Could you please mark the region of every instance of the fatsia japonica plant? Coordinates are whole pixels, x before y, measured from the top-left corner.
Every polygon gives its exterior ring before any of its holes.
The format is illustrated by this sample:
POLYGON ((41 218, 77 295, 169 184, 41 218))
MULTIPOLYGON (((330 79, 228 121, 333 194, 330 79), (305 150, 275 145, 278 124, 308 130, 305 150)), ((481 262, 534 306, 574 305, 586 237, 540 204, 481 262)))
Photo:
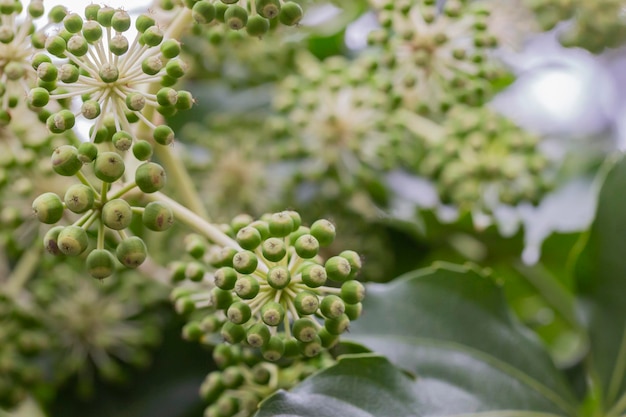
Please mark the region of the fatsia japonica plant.
POLYGON ((523 126, 499 111, 493 100, 515 83, 517 73, 510 60, 532 35, 549 30, 562 45, 596 54, 621 45, 626 35, 621 1, 477 0, 301 0, 157 0, 138 9, 133 1, 123 7, 85 2, 57 5, 41 0, 0 0, 0 417, 67 416, 247 417, 252 416, 520 416, 623 417, 626 413, 626 318, 621 293, 626 287, 624 256, 626 163, 621 156, 567 148, 551 153, 546 132, 523 126), (598 199, 596 218, 589 230, 549 236, 536 263, 521 261, 525 230, 517 225, 526 212, 538 209, 572 179, 595 174, 598 199), (503 212, 515 216, 513 231, 502 224, 503 212))

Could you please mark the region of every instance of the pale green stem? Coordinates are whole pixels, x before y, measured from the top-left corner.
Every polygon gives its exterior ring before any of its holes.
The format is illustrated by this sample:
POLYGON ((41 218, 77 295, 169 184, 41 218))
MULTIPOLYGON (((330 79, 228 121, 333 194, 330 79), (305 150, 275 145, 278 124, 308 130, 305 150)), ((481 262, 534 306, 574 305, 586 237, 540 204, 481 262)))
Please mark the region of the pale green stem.
POLYGON ((5 290, 6 294, 12 297, 16 296, 32 275, 39 264, 39 260, 41 255, 42 246, 34 243, 28 250, 23 253, 15 267, 6 281, 5 290))
POLYGON ((122 196, 134 188, 138 186, 136 184, 134 181, 125 185, 120 189, 110 196, 107 198, 110 200, 118 198, 122 196))

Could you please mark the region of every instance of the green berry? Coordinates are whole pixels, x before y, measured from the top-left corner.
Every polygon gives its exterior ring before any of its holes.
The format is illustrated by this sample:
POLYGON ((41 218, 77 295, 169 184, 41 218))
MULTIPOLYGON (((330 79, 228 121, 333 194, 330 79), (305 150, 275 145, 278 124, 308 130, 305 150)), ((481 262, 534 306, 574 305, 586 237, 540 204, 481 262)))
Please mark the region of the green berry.
POLYGON ((145 162, 138 167, 135 174, 135 181, 140 190, 146 193, 153 193, 165 187, 166 177, 165 171, 161 165, 151 162, 145 162))
POLYGON ((258 230, 250 226, 246 226, 238 231, 236 236, 236 240, 242 248, 249 250, 253 250, 257 248, 261 243, 261 235, 258 230))
POLYGON ((176 79, 180 78, 185 75, 187 70, 187 66, 182 60, 178 59, 173 59, 168 61, 165 68, 167 75, 171 77, 176 79))
POLYGON ((161 59, 157 56, 150 56, 152 57, 145 58, 142 62, 142 71, 147 75, 153 76, 157 74, 163 67, 163 63, 161 59))
POLYGON ((229 267, 222 267, 215 271, 214 276, 214 281, 216 286, 224 290, 230 290, 234 289, 238 278, 238 274, 233 268, 229 267))
POLYGON ((185 340, 192 341, 199 341, 204 334, 204 333, 199 323, 194 321, 187 323, 183 326, 182 332, 182 336, 185 340))
POLYGON ((289 26, 295 25, 299 23, 303 16, 303 11, 301 7, 297 3, 290 1, 283 4, 279 12, 279 21, 283 24, 289 26))
POLYGON ((221 332, 223 339, 227 342, 231 344, 235 344, 240 342, 244 340, 246 336, 246 331, 242 325, 236 324, 229 321, 226 321, 222 327, 221 332))
POLYGON ((229 7, 228 5, 222 2, 218 2, 214 4, 215 8, 216 16, 215 14, 215 19, 223 23, 225 22, 225 14, 229 7))
POLYGON ((43 62, 38 65, 37 70, 37 74, 38 78, 45 82, 49 82, 56 81, 58 74, 58 69, 53 63, 43 62))
POLYGON ((307 315, 314 314, 318 310, 319 306, 319 300, 318 296, 314 293, 310 291, 300 291, 294 301, 294 305, 297 311, 301 315, 307 315))
POLYGON ((141 238, 135 236, 131 236, 119 243, 116 249, 116 255, 118 260, 127 268, 136 268, 142 264, 147 257, 147 248, 144 242, 141 238))
POLYGON ((250 307, 247 303, 239 301, 241 302, 235 302, 229 306, 226 315, 230 321, 236 324, 244 324, 250 320, 251 316, 251 311, 250 307))
POLYGON ((292 333, 297 340, 303 342, 310 342, 316 339, 317 333, 317 327, 315 323, 310 319, 306 318, 300 318, 295 321, 292 326, 292 333))
POLYGON ((201 24, 207 24, 214 20, 216 16, 216 9, 213 4, 206 0, 200 0, 193 5, 192 10, 192 16, 195 22, 201 24))
POLYGON ((67 189, 64 198, 66 208, 75 213, 83 213, 92 208, 94 204, 95 194, 92 188, 83 184, 75 184, 67 189))
POLYGON ((84 56, 88 52, 89 46, 87 41, 82 36, 78 35, 74 35, 67 41, 66 48, 68 52, 78 57, 84 56))
POLYGON ((60 248, 58 247, 57 240, 60 233, 64 228, 64 226, 55 226, 48 231, 44 236, 43 241, 44 247, 47 252, 55 256, 62 254, 60 248))
POLYGON ((31 62, 33 69, 37 70, 39 65, 45 62, 47 63, 51 63, 52 62, 51 58, 47 55, 43 53, 39 53, 35 55, 32 57, 31 62))
POLYGON ((164 231, 170 228, 174 222, 174 216, 170 207, 164 203, 156 201, 148 204, 145 208, 142 218, 143 224, 149 229, 155 231, 164 231))
POLYGON ((69 110, 60 110, 60 111, 51 115, 46 121, 47 126, 50 131, 57 134, 62 133, 73 128, 75 124, 75 117, 73 113, 69 110))
POLYGON ((334 281, 339 282, 344 282, 351 278, 351 267, 349 261, 343 257, 339 256, 334 256, 336 257, 332 257, 326 261, 325 267, 328 278, 334 281))
POLYGON ((259 348, 265 346, 268 342, 271 336, 270 332, 267 326, 263 323, 257 322, 247 330, 246 340, 251 347, 259 348))
POLYGON ((237 364, 239 360, 239 355, 237 351, 231 346, 223 344, 219 344, 213 349, 212 356, 213 360, 219 369, 224 369, 233 366, 237 364))
POLYGON ((342 299, 335 295, 326 295, 320 304, 320 311, 326 318, 330 319, 334 319, 339 317, 345 313, 345 305, 342 299))
POLYGON ((268 301, 261 309, 261 317, 264 323, 270 326, 276 327, 283 321, 285 313, 284 307, 280 304, 273 301, 268 301))
POLYGON ((268 284, 273 288, 279 290, 284 288, 288 286, 291 280, 291 276, 289 270, 284 266, 276 266, 269 269, 266 279, 268 284))
POLYGON ((344 283, 341 288, 341 297, 346 303, 351 304, 356 304, 362 301, 365 295, 365 289, 363 285, 359 282, 355 280, 351 280, 344 283))
POLYGON ((99 24, 104 27, 111 27, 111 22, 115 13, 115 11, 113 8, 108 6, 104 6, 99 9, 97 14, 96 19, 99 24))
POLYGON ((180 42, 174 39, 169 39, 161 43, 160 48, 161 53, 165 59, 170 59, 174 58, 179 55, 181 51, 181 47, 180 42))
POLYGON ((129 29, 131 24, 131 20, 130 16, 126 11, 122 10, 116 10, 111 19, 111 26, 115 31, 120 32, 124 32, 129 29))
POLYGON ((87 257, 86 262, 87 270, 94 278, 101 279, 108 277, 115 271, 115 259, 111 253, 104 249, 94 249, 87 257))
POLYGON ((275 362, 279 360, 283 356, 285 352, 285 345, 283 339, 276 335, 270 337, 269 341, 262 347, 262 355, 266 360, 275 362))
POLYGON ((248 274, 253 273, 256 269, 258 265, 258 260, 256 256, 253 252, 244 250, 239 252, 234 256, 232 261, 234 269, 238 272, 242 274, 248 274))
POLYGON ((132 148, 133 155, 140 161, 146 161, 150 159, 152 155, 153 151, 152 145, 148 142, 144 140, 138 140, 134 142, 132 148))
POLYGON ((43 107, 48 104, 50 96, 49 92, 45 89, 40 87, 36 87, 31 90, 28 97, 28 100, 31 105, 35 107, 43 107))
POLYGON ((239 30, 245 27, 248 21, 248 14, 247 10, 240 6, 236 5, 230 5, 224 14, 224 20, 227 26, 234 30, 239 30))
MULTIPOLYGON (((61 36, 55 35, 57 36, 50 36, 46 39, 45 44, 45 48, 49 53, 58 57, 62 57, 66 49, 67 44, 65 40, 61 36)), ((43 79, 39 73, 38 72, 38 76, 43 79)))
POLYGON ((359 301, 359 303, 353 304, 346 304, 346 309, 345 313, 350 320, 355 320, 359 318, 362 312, 362 305, 359 301))
POLYGON ((318 335, 320 338, 323 347, 329 349, 333 347, 338 343, 339 339, 338 335, 330 334, 326 328, 323 328, 319 330, 318 335))
POLYGON ((234 288, 235 292, 240 298, 245 299, 252 299, 257 296, 260 290, 260 285, 257 279, 249 275, 243 275, 237 279, 234 288))
POLYGON ((228 309, 233 302, 233 297, 231 291, 223 290, 216 287, 211 290, 211 295, 212 303, 215 308, 224 310, 228 309))
POLYGON ((102 209, 102 222, 108 227, 114 230, 121 230, 127 228, 130 224, 132 220, 132 209, 130 205, 126 200, 120 199, 115 199, 107 202, 102 209))
POLYGON ((92 120, 96 118, 101 115, 101 111, 100 102, 93 100, 86 100, 81 106, 81 112, 84 117, 89 120, 92 120))
POLYGON ((63 6, 59 5, 52 7, 49 12, 48 15, 49 20, 53 22, 54 23, 61 23, 64 19, 68 13, 67 9, 63 6))
POLYGON ((46 224, 53 224, 59 221, 63 215, 64 209, 63 204, 59 196, 51 192, 47 192, 39 196, 33 201, 32 206, 33 212, 39 221, 46 224))
POLYGON ((298 256, 304 259, 309 259, 314 258, 318 254, 319 248, 319 243, 317 239, 313 235, 309 234, 305 234, 296 239, 294 247, 298 256))
POLYGON ((291 215, 286 211, 281 212, 272 214, 268 222, 271 235, 275 237, 283 237, 287 236, 295 230, 294 223, 291 215))
POLYGON ((354 277, 362 268, 362 263, 361 258, 357 252, 350 250, 345 250, 338 255, 344 258, 349 262, 351 269, 351 273, 350 277, 354 277))
POLYGON ((88 163, 93 161, 96 157, 98 153, 98 149, 96 145, 90 142, 84 142, 79 145, 78 150, 78 159, 83 163, 88 163))
POLYGON ((188 110, 193 106, 194 102, 193 96, 192 96, 190 92, 183 90, 179 90, 178 93, 177 100, 175 106, 176 110, 188 110))
POLYGON ((57 241, 57 246, 62 253, 71 256, 78 256, 87 249, 88 243, 88 239, 86 231, 80 227, 71 225, 64 228, 60 232, 57 241))
POLYGON ((198 262, 191 262, 186 265, 185 271, 185 278, 193 282, 199 282, 203 280, 206 273, 206 267, 202 263, 198 262))
POLYGON ((109 45, 109 49, 113 54, 117 56, 121 56, 128 52, 129 48, 129 41, 125 36, 121 35, 116 35, 111 38, 109 45))
POLYGON ((84 11, 84 15, 87 20, 96 20, 97 18, 97 14, 100 8, 100 6, 96 4, 91 4, 86 6, 84 11))
POLYGON ((257 10, 259 14, 263 17, 268 19, 272 19, 278 16, 280 11, 281 6, 279 0, 257 0, 256 5, 257 10))
POLYGON ((324 347, 323 347, 321 338, 316 334, 313 340, 308 342, 302 342, 302 341, 298 343, 299 351, 306 357, 311 358, 319 355, 322 351, 324 347))
POLYGON ((53 170, 60 175, 65 176, 73 176, 81 169, 83 164, 79 157, 78 151, 74 146, 68 145, 62 145, 54 150, 51 159, 53 170))
POLYGON ((321 219, 314 222, 310 229, 310 233, 317 239, 321 247, 329 246, 334 240, 336 234, 335 227, 332 223, 325 219, 321 219))
POLYGON ((149 28, 155 25, 156 23, 154 19, 150 16, 145 14, 141 14, 143 15, 138 16, 135 22, 135 27, 139 33, 143 33, 149 28))
POLYGON ((286 256, 287 250, 285 245, 284 240, 277 238, 269 238, 263 242, 262 247, 262 253, 264 257, 268 260, 272 262, 279 262, 286 256))
POLYGON ((316 288, 321 286, 325 284, 327 279, 327 274, 326 270, 323 266, 316 264, 311 264, 305 266, 302 271, 302 280, 308 287, 312 288, 316 288))
POLYGON ((174 140, 174 132, 169 126, 165 125, 161 125, 156 127, 153 133, 153 137, 155 141, 159 144, 166 146, 171 144, 174 140))
POLYGON ((246 27, 246 32, 251 36, 257 37, 261 37, 267 33, 270 28, 270 24, 269 20, 259 15, 255 15, 250 17, 247 22, 246 27))
POLYGON ((94 173, 97 178, 105 182, 112 183, 121 178, 125 171, 125 165, 121 156, 114 152, 99 152, 94 162, 94 173))
POLYGON ((348 328, 350 323, 350 319, 344 314, 337 318, 327 319, 324 324, 325 329, 332 335, 339 335, 345 332, 348 328))
POLYGON ((58 74, 58 80, 68 84, 74 83, 78 80, 80 73, 79 69, 75 65, 69 64, 63 64, 60 68, 58 74))
POLYGON ((151 26, 144 32, 141 38, 147 47, 154 47, 158 46, 162 43, 164 36, 163 32, 156 26, 151 26))

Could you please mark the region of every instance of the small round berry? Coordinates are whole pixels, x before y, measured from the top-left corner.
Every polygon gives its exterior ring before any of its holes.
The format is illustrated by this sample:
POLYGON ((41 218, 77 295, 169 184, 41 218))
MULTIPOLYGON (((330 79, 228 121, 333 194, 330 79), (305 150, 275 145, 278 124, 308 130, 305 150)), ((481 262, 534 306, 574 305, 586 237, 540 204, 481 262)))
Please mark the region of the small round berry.
POLYGON ((301 315, 307 315, 314 314, 318 310, 319 306, 319 300, 318 296, 314 293, 310 291, 305 290, 298 293, 294 301, 294 305, 297 311, 301 315))
POLYGON ((269 226, 267 222, 259 220, 255 220, 257 221, 254 221, 249 224, 250 226, 255 228, 259 231, 261 235, 263 240, 270 238, 269 226))
POLYGON ((183 90, 179 90, 175 107, 178 110, 188 110, 193 107, 194 101, 193 97, 189 91, 183 90))
POLYGON ((339 339, 338 335, 330 334, 326 328, 323 328, 319 330, 318 335, 320 338, 323 347, 327 349, 329 349, 333 347, 338 343, 339 339))
POLYGON ((64 226, 55 226, 48 231, 44 236, 43 241, 44 247, 47 252, 55 256, 61 255, 62 253, 59 247, 58 248, 57 240, 60 233, 64 228, 64 226))
POLYGON ((198 282, 202 281, 206 273, 206 267, 202 263, 198 262, 189 262, 185 269, 185 278, 193 282, 198 282))
POLYGON ((312 288, 316 288, 321 286, 325 284, 327 279, 327 274, 326 270, 323 266, 316 264, 309 264, 304 267, 302 271, 302 280, 308 287, 312 288))
POLYGON ((112 7, 106 6, 104 6, 99 9, 97 13, 96 19, 99 24, 104 27, 111 27, 111 22, 115 13, 115 11, 112 7))
POLYGON ((262 347, 267 344, 269 340, 271 335, 269 330, 267 326, 263 323, 257 322, 247 330, 246 340, 250 346, 258 348, 262 347))
POLYGON ((327 319, 324 324, 325 329, 332 335, 339 335, 345 332, 348 328, 350 323, 350 319, 344 314, 337 318, 327 319))
POLYGON ((316 356, 320 354, 324 348, 322 344, 321 338, 316 334, 313 340, 308 342, 298 342, 299 351, 306 357, 311 358, 316 356))
POLYGON ((246 336, 246 331, 242 325, 237 324, 227 321, 223 325, 221 331, 221 335, 225 341, 231 344, 235 344, 240 342, 244 340, 246 336))
POLYGON ((150 16, 146 14, 141 14, 143 15, 138 16, 136 20, 135 21, 135 27, 139 33, 143 33, 149 28, 155 25, 156 23, 154 19, 150 16))
POLYGON ((133 140, 132 136, 128 132, 121 130, 114 133, 112 138, 112 142, 116 149, 123 152, 128 150, 132 147, 133 140))
POLYGON ((121 56, 128 52, 129 48, 129 41, 125 36, 121 35, 117 35, 112 37, 109 43, 109 49, 113 54, 117 56, 121 56))
POLYGON ((271 336, 267 344, 262 347, 262 355, 266 360, 275 362, 279 360, 283 356, 285 352, 285 346, 284 342, 282 338, 276 335, 271 336))
POLYGON ((156 201, 157 202, 152 202, 147 205, 143 213, 142 220, 143 224, 149 229, 155 231, 164 231, 170 228, 174 222, 174 216, 170 207, 164 203, 156 201))
POLYGON ((61 23, 68 13, 67 9, 62 5, 58 5, 51 8, 48 14, 48 17, 52 22, 57 23, 61 23))
POLYGON ((327 260, 325 264, 325 267, 328 278, 334 281, 339 282, 344 282, 351 278, 351 267, 349 261, 343 257, 339 256, 334 256, 327 260))
POLYGON ((44 63, 51 63, 52 59, 47 55, 43 53, 38 53, 32 57, 31 62, 33 69, 37 70, 40 64, 44 63))
POLYGON ((226 315, 230 321, 236 324, 245 324, 250 320, 251 316, 251 308, 247 303, 239 301, 231 304, 228 308, 226 315))
POLYGON ((161 165, 153 162, 145 162, 138 167, 135 174, 135 181, 140 190, 146 193, 153 193, 165 187, 166 177, 165 171, 161 165))
POLYGON ((45 9, 42 0, 41 2, 31 1, 28 6, 27 11, 28 9, 28 14, 33 18, 38 18, 44 15, 45 9))
POLYGON ((234 288, 235 293, 242 299, 252 299, 257 296, 260 290, 260 285, 257 279, 249 275, 243 275, 237 279, 234 288))
POLYGON ((292 328, 292 333, 297 340, 303 342, 310 342, 314 340, 317 335, 317 327, 314 322, 310 319, 306 318, 300 318, 293 323, 292 328))
POLYGON ((274 262, 279 262, 286 256, 287 250, 285 245, 284 240, 277 238, 269 238, 263 242, 262 247, 262 252, 263 256, 269 261, 274 262))
POLYGON ((132 220, 132 209, 129 203, 123 199, 115 199, 107 202, 102 209, 102 222, 108 227, 114 230, 121 230, 127 228, 130 224, 132 220))
POLYGON ((230 7, 226 4, 222 2, 216 2, 218 3, 214 3, 216 14, 214 18, 220 22, 224 23, 225 21, 225 13, 228 9, 230 7))
POLYGON ((74 184, 67 189, 64 198, 66 208, 75 213, 83 213, 92 208, 94 204, 95 194, 92 188, 83 184, 74 184))
POLYGON ((365 289, 363 285, 358 281, 354 280, 350 280, 342 284, 340 296, 346 303, 351 304, 356 304, 362 301, 365 295, 365 289))
POLYGON ((206 0, 200 0, 193 5, 192 10, 192 17, 196 23, 203 24, 207 24, 214 20, 216 16, 216 9, 213 4, 206 0))
POLYGON ((87 249, 88 243, 88 238, 85 230, 78 226, 71 225, 64 228, 60 232, 57 241, 57 245, 61 252, 70 256, 78 256, 87 249))
POLYGON ((320 311, 326 318, 331 319, 335 319, 339 317, 345 313, 345 304, 341 298, 335 295, 326 295, 320 304, 320 311))
POLYGON ((125 171, 125 165, 121 156, 114 152, 100 152, 95 159, 93 169, 97 178, 105 182, 112 183, 121 178, 125 171))
POLYGON ((215 271, 214 276, 214 281, 216 286, 224 290, 231 290, 235 288, 235 285, 238 279, 238 274, 233 268, 229 267, 221 267, 215 271))
POLYGON ((32 204, 32 208, 33 212, 39 221, 46 224, 53 224, 59 221, 63 215, 64 209, 63 204, 59 196, 51 192, 43 193, 35 199, 32 204))
POLYGON ((324 219, 320 219, 313 223, 310 229, 310 233, 317 239, 320 245, 324 247, 330 245, 334 240, 336 233, 335 226, 329 221, 324 219))
POLYGON ((283 237, 287 236, 294 231, 294 222, 291 216, 287 211, 272 214, 268 222, 271 235, 275 237, 283 237))
POLYGON ((132 236, 123 240, 118 245, 116 249, 116 254, 117 258, 125 267, 133 269, 141 265, 147 257, 147 248, 144 242, 140 237, 132 236))
POLYGON ((355 320, 359 318, 362 312, 362 305, 359 301, 359 303, 353 304, 346 304, 346 309, 345 313, 350 320, 355 320))
POLYGON ((140 161, 145 161, 149 160, 152 156, 153 150, 152 145, 148 142, 144 140, 138 140, 134 142, 132 148, 133 155, 140 161))
POLYGON ((116 10, 111 19, 111 26, 115 31, 120 32, 124 32, 129 29, 132 22, 130 16, 127 11, 121 10, 116 10))
POLYGON ((77 152, 78 152, 78 159, 83 163, 88 163, 94 161, 98 153, 98 149, 96 145, 90 142, 84 142, 79 145, 77 152))
POLYGON ((31 105, 35 107, 43 107, 47 105, 49 101, 50 96, 49 91, 45 89, 40 87, 34 87, 29 93, 28 100, 31 105))
POLYGON ((279 12, 279 21, 283 24, 288 26, 292 26, 298 24, 301 20, 303 16, 303 11, 300 5, 296 3, 291 1, 286 1, 282 6, 279 12))
POLYGON ((236 239, 239 244, 243 249, 252 250, 256 249, 260 245, 262 240, 261 235, 258 230, 250 226, 246 226, 241 229, 237 232, 236 239))
POLYGON ((320 245, 317 239, 313 235, 309 234, 305 234, 296 239, 294 247, 298 256, 304 259, 309 259, 314 258, 318 254, 320 245))
POLYGON ((68 52, 78 57, 82 57, 82 56, 86 55, 89 49, 89 45, 85 38, 79 35, 74 35, 67 41, 66 46, 68 52))
POLYGON ((269 269, 267 273, 266 279, 268 284, 273 288, 279 290, 284 288, 288 286, 291 281, 291 276, 289 270, 284 266, 276 266, 269 269))
POLYGON ((185 251, 195 259, 202 259, 206 253, 207 249, 207 244, 205 240, 199 235, 195 234, 190 234, 185 237, 184 241, 185 247, 185 251))
POLYGON ((58 80, 63 82, 69 84, 73 83, 77 81, 80 75, 80 71, 79 71, 78 67, 72 64, 63 64, 60 68, 58 74, 58 80))
POLYGON ((283 321, 285 313, 285 309, 282 305, 278 303, 273 301, 268 301, 261 309, 261 317, 264 323, 270 326, 276 327, 283 321))
POLYGON ((111 276, 115 270, 115 259, 111 253, 104 249, 95 249, 89 253, 86 260, 86 264, 89 274, 98 279, 102 279, 111 276))
POLYGON ((84 38, 90 43, 94 43, 98 41, 102 38, 102 27, 95 21, 86 21, 83 25, 82 33, 84 38))
POLYGON ((60 111, 51 115, 46 121, 47 126, 49 130, 53 133, 59 134, 73 128, 75 124, 75 117, 73 113, 69 110, 60 110, 60 111))
POLYGON ((174 132, 169 126, 165 125, 161 125, 156 127, 153 133, 153 137, 155 141, 159 144, 166 146, 171 144, 174 140, 174 132))
POLYGON ((154 47, 158 46, 162 43, 164 36, 163 32, 156 26, 152 26, 146 30, 143 34, 141 38, 145 45, 149 47, 154 47))
POLYGON ((234 269, 238 272, 242 274, 249 274, 255 271, 258 265, 258 260, 256 256, 253 252, 244 250, 239 252, 234 256, 232 261, 234 269))
POLYGON ((182 78, 180 77, 184 76, 187 70, 187 66, 182 60, 178 59, 173 59, 168 61, 165 68, 167 75, 175 79, 182 78))
POLYGON ((215 308, 224 310, 228 309, 233 302, 233 297, 231 291, 223 290, 216 287, 211 290, 211 296, 212 304, 215 308))
POLYGON ((257 37, 261 37, 267 33, 270 28, 270 24, 269 20, 259 15, 255 15, 250 17, 247 22, 246 27, 246 32, 251 36, 257 37))
POLYGON ((279 0, 257 0, 256 4, 257 12, 263 17, 268 19, 272 19, 278 16, 281 8, 279 0))
POLYGON ((203 337, 204 333, 199 323, 195 321, 187 323, 183 326, 182 332, 182 336, 185 340, 192 341, 198 341, 203 337))
POLYGON ((234 30, 239 30, 245 27, 248 21, 248 13, 246 9, 240 6, 236 5, 230 5, 224 14, 224 20, 228 27, 234 30))
POLYGON ((70 145, 62 145, 54 150, 51 159, 53 170, 60 175, 65 176, 74 176, 82 167, 83 163, 79 158, 78 149, 70 145))
POLYGON ((90 4, 86 6, 84 11, 84 15, 87 20, 96 20, 97 18, 97 14, 101 6, 100 6, 96 4, 90 4))

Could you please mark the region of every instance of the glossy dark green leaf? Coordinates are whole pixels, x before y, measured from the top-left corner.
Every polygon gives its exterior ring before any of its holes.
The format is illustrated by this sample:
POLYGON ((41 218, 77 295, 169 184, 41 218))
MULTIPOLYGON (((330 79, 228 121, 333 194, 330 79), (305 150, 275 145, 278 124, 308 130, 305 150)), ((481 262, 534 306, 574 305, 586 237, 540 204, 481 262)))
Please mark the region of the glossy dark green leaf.
POLYGON ((604 411, 612 410, 612 415, 622 415, 626 410, 626 217, 626 160, 621 158, 612 167, 606 176, 599 197, 596 218, 585 241, 580 242, 585 246, 575 264, 575 274, 578 293, 580 297, 581 314, 590 336, 592 376, 595 376, 595 388, 600 389, 604 411))
POLYGON ((438 267, 417 271, 386 285, 370 285, 364 305, 364 316, 353 323, 349 337, 388 357, 393 363, 418 376, 417 383, 420 393, 429 392, 434 404, 426 415, 433 415, 502 410, 524 410, 562 415, 575 415, 577 402, 561 373, 557 370, 543 347, 529 331, 513 319, 500 287, 490 278, 475 269, 442 264, 438 267))

